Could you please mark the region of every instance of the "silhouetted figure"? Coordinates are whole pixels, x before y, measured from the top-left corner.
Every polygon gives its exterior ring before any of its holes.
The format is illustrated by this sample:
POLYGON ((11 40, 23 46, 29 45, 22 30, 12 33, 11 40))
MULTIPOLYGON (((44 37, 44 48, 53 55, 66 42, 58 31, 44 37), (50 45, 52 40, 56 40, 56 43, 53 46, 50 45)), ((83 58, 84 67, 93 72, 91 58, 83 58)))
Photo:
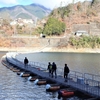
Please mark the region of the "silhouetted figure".
POLYGON ((57 72, 56 74, 57 67, 54 61, 52 64, 52 79, 53 77, 53 73, 55 73, 55 78, 57 78, 57 72))
POLYGON ((64 75, 65 81, 67 81, 69 70, 69 66, 68 68, 67 64, 65 64, 64 71, 64 75))
POLYGON ((28 61, 29 62, 27 58, 28 57, 25 57, 24 62, 25 66, 28 65, 28 61))
POLYGON ((47 70, 49 70, 49 76, 51 76, 52 69, 52 65, 49 61, 47 70))

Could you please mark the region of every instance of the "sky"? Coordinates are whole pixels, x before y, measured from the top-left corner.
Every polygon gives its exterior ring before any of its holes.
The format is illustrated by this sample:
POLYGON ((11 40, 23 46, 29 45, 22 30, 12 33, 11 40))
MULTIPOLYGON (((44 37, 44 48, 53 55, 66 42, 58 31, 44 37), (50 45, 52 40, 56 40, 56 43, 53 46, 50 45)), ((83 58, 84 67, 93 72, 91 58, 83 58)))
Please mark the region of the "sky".
MULTIPOLYGON (((11 7, 17 5, 28 5, 34 3, 40 4, 48 8, 53 9, 60 6, 64 6, 72 2, 73 0, 5 0, 0 0, 0 8, 5 7, 11 7)), ((75 1, 75 2, 82 1, 80 2, 87 1, 93 1, 91 0, 74 0, 75 1)))

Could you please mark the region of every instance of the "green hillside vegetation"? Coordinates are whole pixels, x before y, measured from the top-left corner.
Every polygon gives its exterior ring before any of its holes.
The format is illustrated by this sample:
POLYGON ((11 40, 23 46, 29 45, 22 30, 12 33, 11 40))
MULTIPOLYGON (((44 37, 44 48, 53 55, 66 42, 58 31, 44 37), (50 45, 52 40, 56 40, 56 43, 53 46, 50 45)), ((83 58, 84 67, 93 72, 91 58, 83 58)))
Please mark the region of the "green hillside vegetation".
POLYGON ((100 48, 100 37, 95 36, 91 36, 87 37, 88 36, 83 36, 81 37, 71 37, 69 41, 69 44, 77 49, 80 48, 92 48, 92 49, 96 48, 100 48))
POLYGON ((50 17, 45 25, 43 30, 43 34, 50 35, 60 35, 65 31, 65 27, 66 27, 64 23, 55 18, 51 17, 50 17))

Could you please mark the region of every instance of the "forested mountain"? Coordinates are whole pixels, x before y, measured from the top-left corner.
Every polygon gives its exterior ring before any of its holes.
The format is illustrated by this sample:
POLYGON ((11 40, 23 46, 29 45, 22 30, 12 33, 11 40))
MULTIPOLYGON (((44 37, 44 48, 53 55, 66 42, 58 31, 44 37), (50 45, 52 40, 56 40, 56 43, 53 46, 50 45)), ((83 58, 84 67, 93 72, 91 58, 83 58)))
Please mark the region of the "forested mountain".
POLYGON ((5 18, 13 18, 13 19, 21 17, 20 18, 30 19, 31 17, 33 19, 35 17, 36 17, 40 19, 43 18, 49 14, 50 14, 51 10, 41 5, 37 4, 29 4, 31 5, 22 6, 24 5, 19 5, 11 7, 6 7, 0 8, 0 17, 5 18))

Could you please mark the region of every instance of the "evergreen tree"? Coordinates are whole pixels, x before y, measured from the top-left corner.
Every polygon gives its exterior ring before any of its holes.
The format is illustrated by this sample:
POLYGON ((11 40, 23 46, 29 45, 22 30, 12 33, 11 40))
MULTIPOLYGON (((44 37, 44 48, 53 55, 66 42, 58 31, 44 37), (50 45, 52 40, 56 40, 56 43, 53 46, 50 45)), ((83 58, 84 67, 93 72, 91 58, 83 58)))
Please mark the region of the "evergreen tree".
POLYGON ((44 25, 43 34, 50 35, 59 35, 63 32, 65 31, 65 26, 66 28, 65 23, 62 22, 55 18, 51 17, 50 17, 47 22, 45 26, 44 25))

